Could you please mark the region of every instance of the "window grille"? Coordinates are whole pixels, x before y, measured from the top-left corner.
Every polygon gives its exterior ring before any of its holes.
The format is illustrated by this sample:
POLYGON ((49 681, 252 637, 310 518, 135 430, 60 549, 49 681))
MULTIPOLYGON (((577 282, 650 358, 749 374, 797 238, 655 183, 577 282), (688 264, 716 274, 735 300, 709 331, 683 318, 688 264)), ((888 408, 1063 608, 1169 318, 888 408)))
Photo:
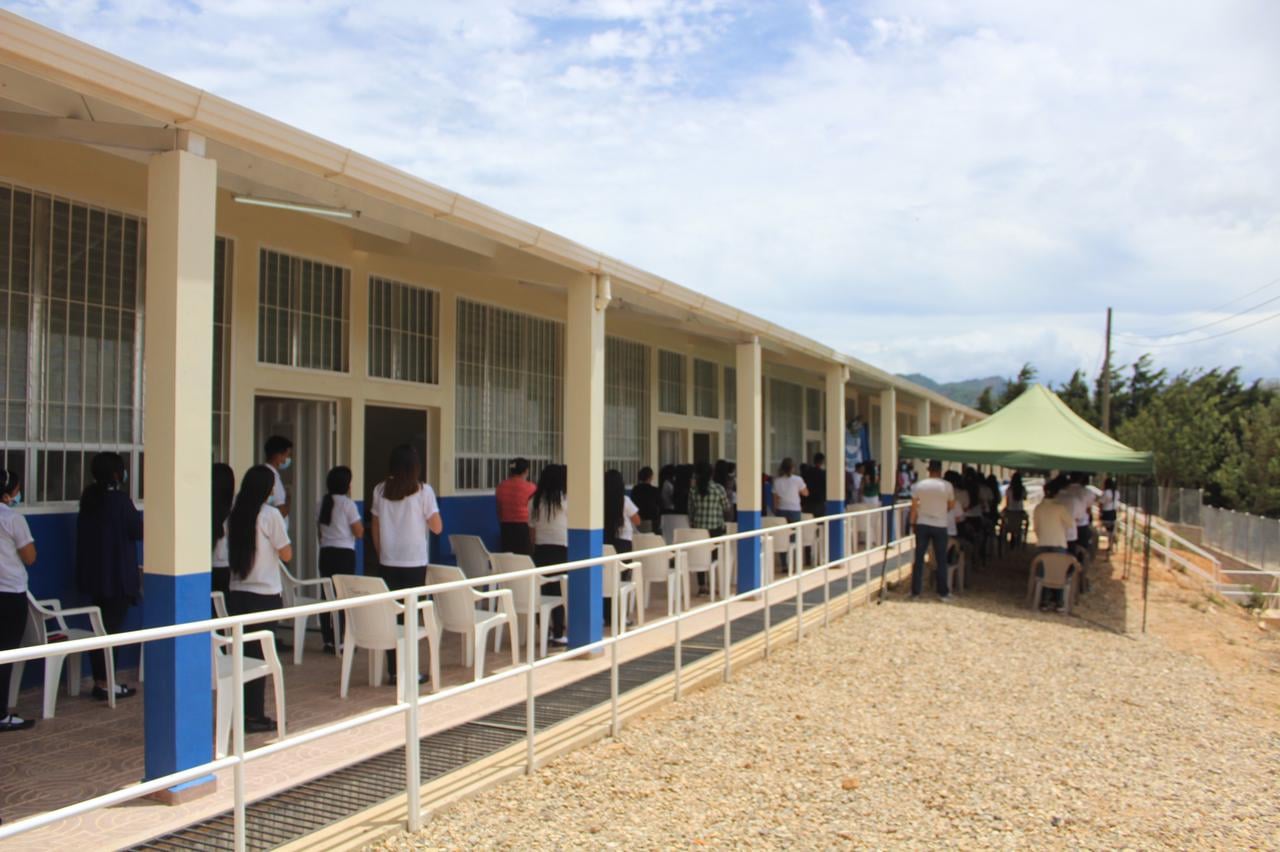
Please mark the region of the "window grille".
POLYGON ((233 241, 223 238, 215 238, 214 269, 212 417, 212 459, 217 462, 229 462, 230 381, 231 289, 231 271, 233 267, 233 241))
POLYGON ((770 422, 772 426, 770 473, 775 473, 782 459, 789 457, 798 465, 802 460, 804 448, 803 419, 803 387, 789 382, 773 379, 770 385, 770 422))
POLYGON ((805 388, 806 430, 811 431, 822 431, 823 427, 823 400, 824 392, 815 388, 805 388))
POLYGON ((737 405, 736 368, 724 367, 724 428, 725 458, 732 462, 737 463, 737 405))
POLYGON ((378 277, 370 277, 369 285, 369 376, 428 384, 438 384, 439 312, 439 295, 431 290, 378 277))
POLYGON ((695 416, 710 418, 719 418, 719 404, 718 369, 715 363, 695 358, 693 362, 694 408, 695 416))
POLYGON ((522 456, 530 459, 534 479, 544 465, 562 458, 563 428, 563 324, 461 299, 457 302, 455 484, 458 490, 493 489, 505 476, 508 460, 522 456))
POLYGON ((686 394, 686 357, 679 353, 659 350, 659 410, 666 413, 683 415, 687 413, 686 394))
POLYGON ((350 273, 347 269, 264 249, 260 253, 259 288, 259 360, 264 363, 340 372, 348 371, 350 273))
POLYGON ((146 225, 139 218, 0 183, 0 352, 5 356, 0 371, 0 464, 23 475, 25 495, 34 504, 77 500, 88 477, 88 463, 96 452, 110 450, 125 456, 137 484, 141 458, 141 339, 146 225))
POLYGON ((604 450, 606 469, 619 469, 627 483, 635 483, 640 468, 648 464, 649 450, 650 415, 649 348, 641 344, 609 336, 606 340, 605 363, 605 417, 604 450))

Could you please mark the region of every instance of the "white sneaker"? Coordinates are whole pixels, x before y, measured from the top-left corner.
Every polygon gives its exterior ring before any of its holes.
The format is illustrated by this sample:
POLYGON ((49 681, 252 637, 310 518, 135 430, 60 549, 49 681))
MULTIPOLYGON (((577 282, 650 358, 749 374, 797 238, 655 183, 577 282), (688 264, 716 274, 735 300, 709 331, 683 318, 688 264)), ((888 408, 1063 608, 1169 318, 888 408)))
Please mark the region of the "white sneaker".
POLYGON ((563 646, 567 646, 568 642, 567 637, 563 636, 557 637, 554 636, 549 638, 549 643, 553 645, 563 646))
POLYGON ((27 720, 15 714, 10 714, 0 718, 0 732, 23 730, 29 729, 35 725, 35 720, 27 720))
POLYGON ((946 594, 948 595, 941 596, 939 600, 944 603, 950 603, 954 601, 954 597, 950 594, 946 594))

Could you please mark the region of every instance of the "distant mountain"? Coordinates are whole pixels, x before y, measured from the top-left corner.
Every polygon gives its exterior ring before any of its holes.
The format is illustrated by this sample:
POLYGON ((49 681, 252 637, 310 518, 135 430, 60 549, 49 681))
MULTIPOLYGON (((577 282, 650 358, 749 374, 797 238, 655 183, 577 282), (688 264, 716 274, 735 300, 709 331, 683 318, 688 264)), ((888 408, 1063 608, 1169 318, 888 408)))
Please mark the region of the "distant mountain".
POLYGON ((900 374, 904 378, 928 389, 933 390, 963 405, 974 406, 983 390, 988 387, 992 389, 992 395, 998 398, 1003 391, 1007 382, 1005 378, 997 376, 940 383, 922 374, 915 373, 911 374, 900 374))

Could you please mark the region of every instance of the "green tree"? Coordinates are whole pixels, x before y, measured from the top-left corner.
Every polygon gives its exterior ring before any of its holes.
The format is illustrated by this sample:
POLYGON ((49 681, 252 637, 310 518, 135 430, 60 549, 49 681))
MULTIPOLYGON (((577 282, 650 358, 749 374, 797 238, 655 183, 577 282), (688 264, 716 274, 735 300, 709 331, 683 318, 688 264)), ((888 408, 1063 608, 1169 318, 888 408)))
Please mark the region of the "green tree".
POLYGON ((1035 367, 1029 363, 1024 363, 1017 376, 1008 381, 1001 395, 997 408, 1001 408, 1010 403, 1022 395, 1034 381, 1038 373, 1035 367))
MULTIPOLYGON (((1165 386, 1167 374, 1165 369, 1153 370, 1153 360, 1151 354, 1143 354, 1132 366, 1130 379, 1125 402, 1126 407, 1124 412, 1125 418, 1134 417, 1151 404, 1165 386)), ((1113 402, 1113 413, 1115 407, 1113 402)))
POLYGON ((1223 495, 1234 508, 1260 515, 1280 516, 1280 397, 1270 393, 1268 400, 1249 407, 1239 419, 1240 435, 1238 444, 1225 465, 1221 480, 1223 495))
POLYGON ((985 414, 991 414, 995 412, 995 404, 991 387, 989 386, 983 388, 976 402, 975 407, 985 414))
MULTIPOLYGON (((1124 374, 1126 366, 1113 364, 1110 369, 1111 404, 1111 430, 1113 434, 1129 413, 1129 386, 1124 374)), ((1103 382, 1103 377, 1101 367, 1094 383, 1094 398, 1099 416, 1098 424, 1101 424, 1101 405, 1103 382)))
POLYGON ((1060 386, 1056 391, 1057 395, 1079 416, 1095 426, 1099 425, 1099 416, 1098 409, 1091 397, 1089 385, 1084 370, 1077 369, 1068 381, 1060 386))

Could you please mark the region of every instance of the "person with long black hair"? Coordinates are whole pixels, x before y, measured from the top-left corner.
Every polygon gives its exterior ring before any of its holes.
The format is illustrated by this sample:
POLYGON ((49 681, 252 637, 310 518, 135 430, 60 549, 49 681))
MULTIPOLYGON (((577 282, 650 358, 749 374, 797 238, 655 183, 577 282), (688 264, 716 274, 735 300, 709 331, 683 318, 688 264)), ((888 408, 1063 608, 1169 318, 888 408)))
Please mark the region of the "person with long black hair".
MULTIPOLYGON (((555 565, 568 561, 568 517, 566 489, 567 471, 565 465, 547 464, 540 474, 536 490, 529 502, 530 509, 529 520, 531 538, 534 548, 534 562, 539 567, 555 565)), ((563 606, 558 606, 551 613, 550 641, 558 645, 568 644, 565 635, 565 612, 563 606)), ((544 594, 559 595, 559 582, 544 583, 541 590, 544 594)))
MULTIPOLYGON (((269 502, 275 482, 275 472, 267 465, 257 465, 246 471, 227 521, 228 552, 231 573, 228 606, 229 614, 236 615, 279 609, 283 606, 281 577, 278 564, 292 560, 292 547, 281 512, 269 502)), ((265 680, 260 678, 244 684, 245 731, 260 732, 275 729, 275 722, 265 715, 265 680)), ((260 644, 245 643, 244 655, 261 659, 260 644)))
MULTIPOLYGON (((91 473, 94 481, 82 492, 76 526, 76 578, 79 589, 101 612, 103 626, 107 633, 116 633, 122 627, 130 607, 141 598, 141 577, 137 555, 137 543, 142 540, 143 526, 142 519, 126 490, 127 472, 123 458, 115 452, 100 452, 91 461, 91 473)), ((109 699, 105 652, 98 650, 90 654, 94 682, 93 696, 101 701, 109 699)), ((137 690, 116 681, 115 698, 131 697, 137 690)))
POLYGON ((503 552, 531 555, 531 548, 529 538, 529 501, 536 489, 535 485, 529 481, 530 462, 527 458, 519 457, 509 461, 507 478, 495 488, 495 501, 499 523, 501 548, 503 552))
POLYGON ((215 463, 212 468, 211 487, 212 532, 211 583, 212 591, 221 592, 226 598, 230 590, 230 567, 226 531, 226 522, 231 510, 235 496, 235 476, 231 467, 223 463, 215 463))
POLYGON ((421 480, 421 462, 413 445, 403 444, 393 448, 389 461, 387 477, 373 489, 371 535, 387 585, 392 590, 425 585, 429 556, 428 534, 441 535, 443 525, 435 493, 432 488, 421 480))
MULTIPOLYGON (((22 478, 17 472, 0 469, 0 651, 18 648, 21 644, 28 618, 28 568, 36 562, 36 548, 33 537, 24 516, 12 509, 22 501, 22 478)), ((5 706, 0 711, 0 733, 31 728, 36 722, 10 712, 12 708, 5 706)), ((0 700, 7 705, 12 669, 11 665, 0 665, 0 700)))
MULTIPOLYGON (((727 493, 721 485, 713 480, 713 468, 707 461, 700 461, 694 467, 693 483, 688 496, 688 515, 690 528, 707 530, 712 539, 726 533, 725 518, 730 509, 727 493)), ((706 576, 704 573, 700 582, 699 594, 705 592, 706 576)))
POLYGON ((634 532, 639 527, 641 520, 638 507, 626 493, 625 481, 620 471, 611 468, 604 475, 604 543, 614 546, 617 553, 627 553, 631 551, 634 532))
MULTIPOLYGON (((355 574, 355 542, 363 538, 364 530, 359 511, 350 496, 352 473, 348 466, 336 466, 329 471, 326 478, 326 493, 321 501, 318 514, 319 570, 321 578, 330 578, 337 574, 355 574)), ((334 628, 331 613, 321 613, 320 621, 325 653, 334 654, 336 649, 334 628)), ((342 630, 341 613, 338 613, 338 631, 342 630)))
POLYGON ((1107 553, 1111 552, 1115 536, 1115 530, 1119 497, 1115 478, 1108 476, 1104 481, 1100 503, 1100 519, 1108 537, 1107 553))

